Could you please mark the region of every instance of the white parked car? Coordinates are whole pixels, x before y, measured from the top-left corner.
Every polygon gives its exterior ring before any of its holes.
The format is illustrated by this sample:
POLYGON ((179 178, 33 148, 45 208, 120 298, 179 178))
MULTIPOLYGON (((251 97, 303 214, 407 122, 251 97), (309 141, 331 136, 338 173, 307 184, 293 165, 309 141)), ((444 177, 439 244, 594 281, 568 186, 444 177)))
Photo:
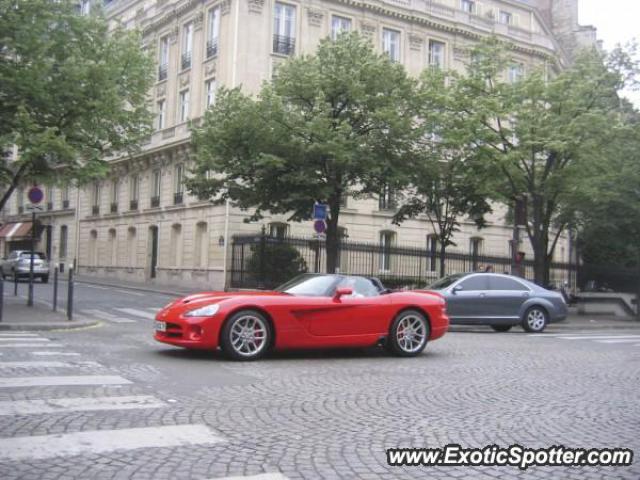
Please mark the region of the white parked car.
MULTIPOLYGON (((14 277, 29 277, 30 271, 31 251, 19 250, 11 252, 8 257, 4 259, 0 265, 0 274, 4 280, 8 276, 14 277)), ((50 268, 45 254, 41 252, 33 252, 34 260, 34 278, 40 278, 43 283, 48 283, 50 268)))

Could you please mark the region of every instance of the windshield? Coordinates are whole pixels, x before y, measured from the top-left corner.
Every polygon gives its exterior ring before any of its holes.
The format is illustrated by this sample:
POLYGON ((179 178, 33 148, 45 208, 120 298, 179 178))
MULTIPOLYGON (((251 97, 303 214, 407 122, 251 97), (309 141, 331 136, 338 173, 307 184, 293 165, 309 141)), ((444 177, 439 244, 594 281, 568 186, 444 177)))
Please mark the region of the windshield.
POLYGON ((445 289, 466 275, 464 274, 455 274, 440 279, 427 287, 430 289, 435 290, 440 290, 445 289))
MULTIPOLYGON (((35 252, 33 253, 34 259, 45 259, 45 257, 43 253, 39 252, 35 252)), ((30 259, 31 255, 31 252, 23 252, 20 254, 20 258, 23 259, 30 259)))
POLYGON ((333 291, 335 286, 340 279, 340 277, 325 275, 303 274, 276 288, 276 291, 287 293, 292 295, 309 296, 330 296, 333 291))

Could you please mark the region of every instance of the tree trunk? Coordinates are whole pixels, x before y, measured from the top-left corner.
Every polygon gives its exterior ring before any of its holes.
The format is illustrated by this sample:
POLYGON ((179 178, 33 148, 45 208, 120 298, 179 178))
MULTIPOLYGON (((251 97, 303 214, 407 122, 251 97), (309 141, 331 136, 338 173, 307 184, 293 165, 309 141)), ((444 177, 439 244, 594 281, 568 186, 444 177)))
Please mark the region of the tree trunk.
POLYGON ((339 213, 339 196, 338 200, 332 199, 329 202, 330 215, 327 220, 326 243, 326 271, 331 274, 335 273, 338 267, 339 253, 338 225, 339 213))
POLYGON ((441 241, 440 244, 440 250, 439 267, 440 271, 439 273, 441 278, 445 276, 445 263, 446 246, 445 242, 441 241))
POLYGON ((11 196, 14 191, 17 187, 29 164, 23 163, 19 168, 14 175, 12 180, 7 189, 0 199, 0 210, 2 210, 11 196))

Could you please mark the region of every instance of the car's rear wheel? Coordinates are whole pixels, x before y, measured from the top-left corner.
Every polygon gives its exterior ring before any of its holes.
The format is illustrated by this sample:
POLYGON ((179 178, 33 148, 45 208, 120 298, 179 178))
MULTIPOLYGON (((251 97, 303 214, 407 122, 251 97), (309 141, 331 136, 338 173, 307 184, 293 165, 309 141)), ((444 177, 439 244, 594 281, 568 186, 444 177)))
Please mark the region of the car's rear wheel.
POLYGON ((505 332, 509 331, 512 327, 512 325, 491 325, 491 327, 494 331, 499 332, 505 332))
POLYGON ((548 322, 548 313, 541 307, 535 306, 528 309, 525 313, 522 322, 522 326, 525 331, 532 333, 539 333, 543 332, 548 322))
POLYGON ((429 325, 427 319, 421 312, 414 310, 407 310, 397 315, 391 326, 387 343, 387 347, 390 352, 398 356, 408 357, 420 354, 426 346, 429 335, 429 325))
POLYGON ((232 315, 224 324, 221 335, 221 345, 224 352, 229 358, 236 360, 255 360, 262 357, 268 350, 271 343, 272 336, 271 327, 264 315, 254 310, 243 310, 232 315))

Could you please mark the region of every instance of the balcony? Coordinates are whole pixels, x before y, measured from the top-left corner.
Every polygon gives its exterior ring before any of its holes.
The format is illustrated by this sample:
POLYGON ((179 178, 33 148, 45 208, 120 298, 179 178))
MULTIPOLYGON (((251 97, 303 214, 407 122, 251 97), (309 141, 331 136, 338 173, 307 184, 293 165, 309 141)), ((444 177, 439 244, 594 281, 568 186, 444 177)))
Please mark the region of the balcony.
POLYGON ((191 52, 187 52, 182 54, 181 59, 181 66, 182 70, 185 70, 191 68, 192 62, 192 56, 191 52))
POLYGON ((162 81, 166 79, 167 77, 168 70, 168 66, 166 65, 160 65, 158 69, 158 81, 162 81))
POLYGON ((179 205, 183 203, 183 192, 178 192, 174 193, 174 205, 179 205))
POLYGON ((216 38, 215 40, 211 40, 207 41, 206 50, 206 58, 208 59, 213 57, 217 55, 218 51, 218 42, 216 38))
POLYGON ((130 210, 138 210, 138 200, 131 200, 130 203, 129 208, 130 206, 130 210))
POLYGON ((23 214, 24 212, 24 206, 18 206, 18 214, 23 214))
POLYGON ((99 207, 99 205, 93 205, 92 208, 92 215, 98 215, 100 210, 99 207))
POLYGON ((47 202, 46 207, 47 211, 49 211, 53 210, 53 202, 47 202))
POLYGON ((292 55, 295 51, 295 38, 291 37, 284 36, 278 35, 273 35, 273 53, 285 55, 292 55))
POLYGON ((112 202, 110 206, 110 212, 113 213, 117 213, 118 211, 118 203, 116 202, 112 202))
POLYGON ((150 204, 151 208, 156 208, 160 206, 160 197, 158 196, 152 196, 150 200, 150 204))
POLYGON ((69 200, 63 200, 62 203, 62 208, 64 209, 68 209, 70 207, 70 203, 69 200))

